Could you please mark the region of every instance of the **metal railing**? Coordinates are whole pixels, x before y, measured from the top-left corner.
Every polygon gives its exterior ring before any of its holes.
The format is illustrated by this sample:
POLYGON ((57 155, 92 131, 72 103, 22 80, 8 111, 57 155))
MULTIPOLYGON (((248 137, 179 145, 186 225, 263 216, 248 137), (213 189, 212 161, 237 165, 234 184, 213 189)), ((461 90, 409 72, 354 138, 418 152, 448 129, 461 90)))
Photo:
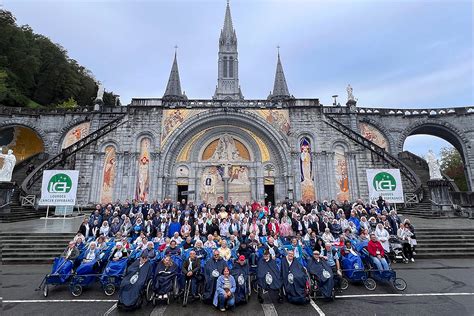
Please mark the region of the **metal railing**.
POLYGON ((126 115, 123 115, 118 118, 113 120, 95 131, 91 133, 75 143, 64 149, 57 155, 51 158, 40 165, 29 174, 22 183, 20 187, 24 195, 28 195, 29 191, 36 181, 38 181, 42 176, 44 170, 48 170, 53 168, 62 163, 65 163, 67 158, 71 156, 77 152, 115 129, 124 123, 123 120, 126 115))
POLYGON ((340 123, 336 120, 330 116, 325 115, 326 120, 323 121, 330 126, 337 130, 357 143, 368 149, 373 153, 380 157, 386 162, 392 166, 396 168, 400 169, 401 174, 414 186, 413 194, 418 195, 422 192, 422 188, 421 181, 417 174, 413 171, 400 160, 394 156, 389 153, 384 149, 367 139, 363 136, 350 128, 340 123))

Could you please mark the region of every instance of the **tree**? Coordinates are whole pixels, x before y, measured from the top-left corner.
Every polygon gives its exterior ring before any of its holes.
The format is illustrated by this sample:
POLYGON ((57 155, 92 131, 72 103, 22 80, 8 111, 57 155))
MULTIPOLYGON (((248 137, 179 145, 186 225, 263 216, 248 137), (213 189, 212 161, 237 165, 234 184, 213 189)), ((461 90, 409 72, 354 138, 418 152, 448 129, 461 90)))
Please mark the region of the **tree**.
POLYGON ((77 101, 78 106, 91 106, 98 88, 91 72, 68 57, 66 49, 54 43, 46 36, 35 33, 29 25, 17 26, 15 17, 9 12, 5 10, 0 10, 0 105, 11 106, 35 106, 50 106, 54 107, 60 104, 67 103, 71 98, 77 101))
POLYGON ((464 169, 464 164, 461 156, 459 152, 453 147, 445 147, 441 149, 441 161, 440 166, 442 171, 448 176, 453 179, 456 184, 461 191, 467 191, 468 189, 467 181, 464 169))

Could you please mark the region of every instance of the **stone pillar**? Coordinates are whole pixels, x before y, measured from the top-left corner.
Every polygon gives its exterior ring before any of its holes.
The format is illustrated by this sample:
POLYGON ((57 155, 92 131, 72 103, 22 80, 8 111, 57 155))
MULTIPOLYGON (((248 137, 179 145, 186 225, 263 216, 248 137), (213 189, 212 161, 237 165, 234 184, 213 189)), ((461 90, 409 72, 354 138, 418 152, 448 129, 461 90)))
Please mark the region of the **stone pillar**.
POLYGON ((452 209, 452 204, 450 199, 449 190, 449 181, 442 179, 432 179, 427 182, 430 192, 431 200, 436 204, 432 204, 432 211, 439 211, 443 212, 448 211, 452 209))

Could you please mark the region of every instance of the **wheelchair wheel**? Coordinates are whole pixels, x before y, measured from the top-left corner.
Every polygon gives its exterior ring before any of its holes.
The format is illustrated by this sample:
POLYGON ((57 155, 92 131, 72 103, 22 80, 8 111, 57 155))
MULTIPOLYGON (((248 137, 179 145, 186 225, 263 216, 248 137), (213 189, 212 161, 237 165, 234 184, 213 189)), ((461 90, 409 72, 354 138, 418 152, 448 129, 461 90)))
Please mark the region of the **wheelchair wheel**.
POLYGON ((77 284, 72 287, 71 294, 75 297, 77 297, 81 295, 83 290, 82 286, 78 284, 77 284))
POLYGON ((374 291, 375 290, 377 285, 376 284, 375 280, 374 280, 371 278, 366 278, 368 279, 364 280, 364 286, 365 286, 367 290, 372 291, 374 291))
POLYGON ((112 296, 115 292, 116 289, 114 284, 107 284, 104 288, 104 293, 108 296, 112 296))
POLYGON ((182 306, 185 307, 187 306, 188 296, 189 298, 189 293, 191 285, 191 283, 190 281, 186 281, 185 286, 185 290, 183 296, 183 301, 182 306))
POLYGON ((43 292, 42 292, 44 297, 47 297, 49 292, 49 288, 47 284, 44 284, 43 287, 43 292))
MULTIPOLYGON (((146 298, 147 302, 151 302, 152 301, 154 297, 153 288, 153 281, 154 280, 150 279, 147 284, 146 289, 146 298)), ((155 305, 155 302, 154 303, 155 305)))
POLYGON ((400 278, 396 278, 393 282, 394 287, 398 290, 400 291, 404 291, 407 287, 407 284, 404 279, 400 278))
POLYGON ((342 280, 341 281, 340 286, 341 290, 345 290, 349 287, 349 283, 347 279, 344 277, 340 279, 342 280))

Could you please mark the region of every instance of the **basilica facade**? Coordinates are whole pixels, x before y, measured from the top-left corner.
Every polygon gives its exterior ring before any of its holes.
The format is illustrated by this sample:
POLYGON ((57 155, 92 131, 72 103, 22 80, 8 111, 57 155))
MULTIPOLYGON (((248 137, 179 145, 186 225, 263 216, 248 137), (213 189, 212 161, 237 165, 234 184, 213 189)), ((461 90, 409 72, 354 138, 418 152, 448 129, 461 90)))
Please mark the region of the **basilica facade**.
MULTIPOLYGON (((277 59, 275 78, 273 90, 266 100, 245 100, 239 84, 237 37, 232 21, 230 6, 227 4, 224 21, 219 40, 217 87, 211 100, 190 100, 182 93, 176 54, 173 62, 169 80, 163 97, 158 99, 132 99, 133 113, 128 113, 129 124, 114 131, 111 135, 100 140, 95 152, 91 150, 93 169, 81 171, 91 175, 91 190, 84 193, 90 201, 108 202, 132 197, 142 201, 165 198, 190 200, 215 204, 220 200, 244 203, 255 200, 276 202, 286 199, 307 201, 336 199, 340 201, 351 200, 364 195, 363 186, 358 180, 365 177, 363 168, 364 164, 374 164, 365 152, 358 153, 358 147, 322 122, 320 105, 317 99, 296 99, 289 93, 279 53, 277 59), (151 128, 146 122, 161 122, 161 129, 151 128)), ((383 148, 389 144, 380 131, 367 124, 360 124, 360 129, 383 148)))
POLYGON ((474 107, 434 109, 407 109, 365 108, 357 105, 349 86, 346 105, 322 106, 317 99, 304 99, 293 97, 288 88, 279 53, 276 59, 276 69, 273 89, 267 99, 246 100, 239 84, 239 65, 237 37, 232 21, 230 7, 227 3, 223 27, 218 42, 218 72, 216 89, 209 99, 190 99, 182 92, 176 53, 164 95, 160 98, 134 98, 127 107, 104 107, 99 103, 91 110, 29 112, 25 110, 2 108, 0 112, 0 146, 14 150, 18 164, 36 155, 45 154, 50 157, 24 180, 21 187, 25 193, 39 195, 42 170, 59 168, 80 170, 77 205, 90 205, 128 199, 146 200, 183 199, 200 203, 204 200, 211 204, 221 201, 246 203, 256 200, 276 203, 287 199, 296 201, 333 200, 342 201, 368 198, 367 168, 400 168, 405 193, 412 199, 420 200, 429 198, 425 183, 416 169, 426 164, 422 158, 403 151, 404 142, 410 135, 429 134, 443 138, 452 144, 461 154, 470 191, 474 185, 474 124, 474 107))

